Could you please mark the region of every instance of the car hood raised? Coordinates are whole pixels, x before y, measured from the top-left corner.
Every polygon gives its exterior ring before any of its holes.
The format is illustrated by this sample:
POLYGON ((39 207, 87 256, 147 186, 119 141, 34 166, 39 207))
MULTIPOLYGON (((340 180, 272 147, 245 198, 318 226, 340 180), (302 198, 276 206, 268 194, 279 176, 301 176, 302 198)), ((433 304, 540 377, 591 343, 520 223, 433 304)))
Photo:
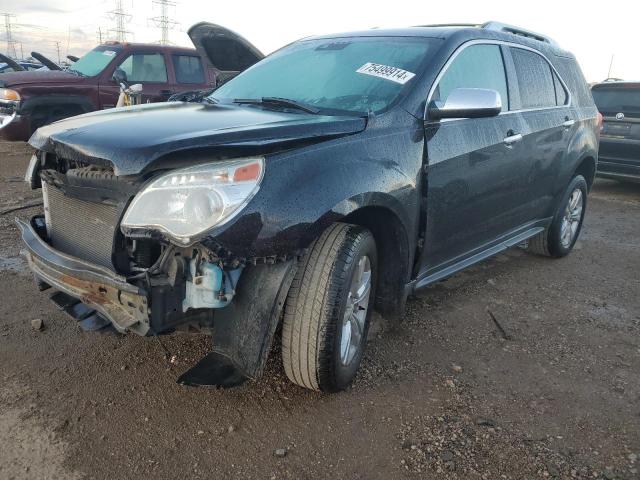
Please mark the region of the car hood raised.
POLYGON ((328 116, 276 111, 253 106, 194 104, 171 102, 95 112, 63 120, 41 128, 31 137, 30 144, 37 149, 52 153, 64 158, 113 167, 115 175, 135 175, 149 168, 155 161, 172 153, 217 148, 225 151, 225 155, 233 154, 229 149, 251 149, 255 152, 271 152, 291 147, 302 142, 312 143, 360 132, 367 126, 364 118, 348 116, 328 116))
POLYGON ((219 72, 233 72, 237 73, 243 71, 259 61, 264 57, 260 50, 240 35, 222 26, 206 22, 201 22, 192 26, 187 32, 197 50, 203 58, 207 59, 212 67, 219 72))
POLYGON ((30 84, 36 84, 40 85, 57 83, 62 84, 77 83, 82 82, 84 78, 74 74, 65 71, 39 70, 33 70, 29 71, 9 72, 0 74, 0 87, 13 87, 30 84))

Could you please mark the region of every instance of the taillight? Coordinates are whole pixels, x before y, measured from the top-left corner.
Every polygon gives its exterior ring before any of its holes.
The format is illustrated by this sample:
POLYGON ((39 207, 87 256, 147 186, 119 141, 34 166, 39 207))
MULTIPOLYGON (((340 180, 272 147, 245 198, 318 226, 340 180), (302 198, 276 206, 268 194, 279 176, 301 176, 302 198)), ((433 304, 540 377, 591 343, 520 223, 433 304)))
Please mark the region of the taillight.
POLYGON ((602 132, 604 128, 603 121, 603 116, 599 111, 597 114, 597 121, 598 131, 601 132, 602 132))

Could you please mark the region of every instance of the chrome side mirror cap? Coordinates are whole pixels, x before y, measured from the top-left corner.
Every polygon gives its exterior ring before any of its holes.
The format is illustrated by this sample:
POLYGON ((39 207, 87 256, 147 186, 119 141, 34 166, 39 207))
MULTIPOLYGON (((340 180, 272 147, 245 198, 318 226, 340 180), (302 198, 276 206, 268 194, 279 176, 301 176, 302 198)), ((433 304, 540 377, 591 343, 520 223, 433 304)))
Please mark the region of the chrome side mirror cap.
POLYGON ((458 88, 451 91, 443 105, 439 102, 432 102, 428 109, 429 119, 435 120, 457 118, 481 118, 497 116, 502 110, 502 102, 500 94, 496 91, 491 89, 469 88, 458 88))

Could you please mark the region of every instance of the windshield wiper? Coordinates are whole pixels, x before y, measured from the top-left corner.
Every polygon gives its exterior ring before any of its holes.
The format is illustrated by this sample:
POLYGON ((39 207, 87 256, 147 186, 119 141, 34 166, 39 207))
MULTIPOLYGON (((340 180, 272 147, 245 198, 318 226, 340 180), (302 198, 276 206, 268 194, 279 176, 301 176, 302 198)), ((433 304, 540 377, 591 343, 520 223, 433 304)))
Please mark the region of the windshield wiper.
POLYGON ((74 69, 68 68, 67 71, 72 73, 78 76, 83 77, 84 77, 88 76, 74 69))
POLYGON ((249 99, 234 99, 232 103, 243 104, 267 104, 291 108, 297 109, 312 114, 318 114, 321 110, 312 106, 294 100, 278 97, 261 97, 263 98, 249 99))

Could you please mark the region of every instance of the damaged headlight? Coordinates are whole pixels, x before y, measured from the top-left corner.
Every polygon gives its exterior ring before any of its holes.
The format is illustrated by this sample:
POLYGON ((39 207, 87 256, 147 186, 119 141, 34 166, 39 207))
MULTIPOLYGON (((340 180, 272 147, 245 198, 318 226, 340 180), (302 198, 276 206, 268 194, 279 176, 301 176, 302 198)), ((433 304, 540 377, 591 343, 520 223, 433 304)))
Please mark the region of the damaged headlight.
POLYGON ((149 229, 163 232, 180 244, 188 245, 199 235, 214 227, 226 223, 240 212, 257 192, 264 174, 264 159, 260 157, 229 161, 223 161, 176 170, 158 177, 137 194, 127 211, 121 224, 122 231, 126 234, 139 229, 149 229))

